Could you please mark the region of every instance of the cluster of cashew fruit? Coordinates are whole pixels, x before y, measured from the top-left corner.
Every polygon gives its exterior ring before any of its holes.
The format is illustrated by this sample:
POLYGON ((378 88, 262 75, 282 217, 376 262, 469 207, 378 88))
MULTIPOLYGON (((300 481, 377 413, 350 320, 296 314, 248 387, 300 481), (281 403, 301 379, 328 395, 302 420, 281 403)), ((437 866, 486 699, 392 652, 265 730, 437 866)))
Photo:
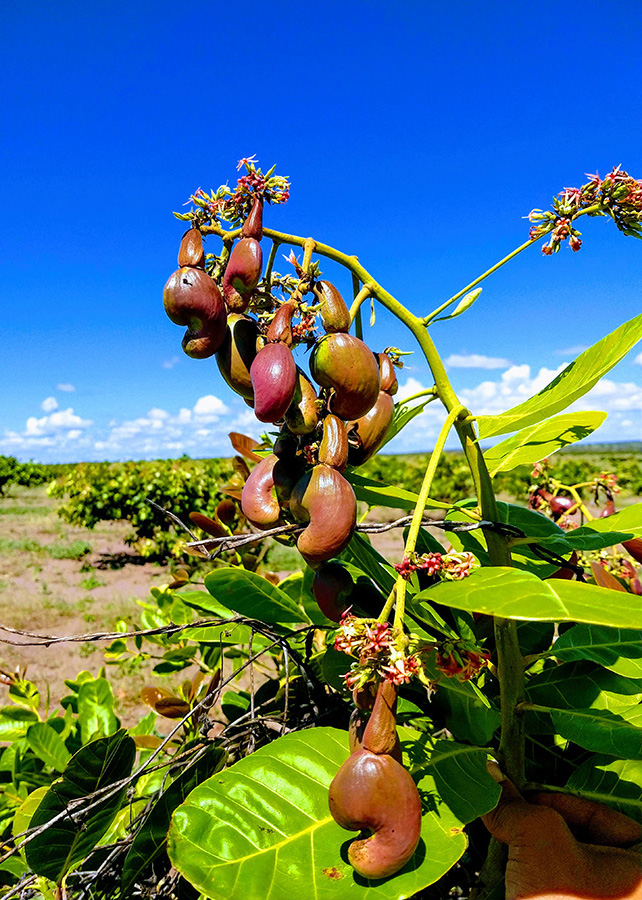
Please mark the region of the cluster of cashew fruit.
POLYGON ((266 529, 291 521, 305 526, 297 540, 298 550, 313 569, 342 551, 350 540, 356 524, 356 501, 353 489, 342 474, 348 465, 361 465, 381 447, 392 420, 397 381, 391 357, 386 353, 374 354, 362 340, 348 333, 352 321, 345 301, 335 286, 299 269, 300 281, 288 299, 280 301, 271 294, 271 285, 259 285, 262 270, 263 200, 257 193, 224 269, 220 287, 206 271, 201 229, 195 225, 183 235, 178 258, 179 268, 169 279, 164 290, 164 306, 171 321, 187 327, 182 347, 191 357, 204 358, 215 354, 222 377, 253 409, 260 422, 278 425, 280 430, 271 454, 257 464, 244 485, 241 502, 243 514, 256 527, 266 529), (311 346, 310 379, 296 363, 292 350, 299 342, 311 346), (317 314, 324 333, 318 337, 314 331, 317 314))
POLYGON ((419 843, 421 828, 421 802, 417 788, 411 776, 401 763, 401 750, 396 729, 397 687, 388 681, 379 681, 372 707, 372 694, 365 690, 355 692, 355 700, 362 708, 354 711, 350 727, 350 756, 341 767, 330 785, 329 805, 332 816, 339 825, 351 831, 370 830, 371 836, 351 842, 348 852, 349 861, 357 873, 367 879, 382 879, 395 874, 411 859, 419 843), (368 716, 367 708, 373 708, 368 716))

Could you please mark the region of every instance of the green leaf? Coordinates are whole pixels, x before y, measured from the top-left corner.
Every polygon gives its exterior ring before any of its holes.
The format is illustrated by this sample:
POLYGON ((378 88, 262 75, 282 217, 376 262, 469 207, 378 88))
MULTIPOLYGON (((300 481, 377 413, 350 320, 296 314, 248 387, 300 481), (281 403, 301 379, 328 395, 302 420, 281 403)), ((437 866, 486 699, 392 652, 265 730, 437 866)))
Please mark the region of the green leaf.
POLYGON ((570 661, 582 659, 591 660, 625 677, 637 678, 642 677, 642 630, 635 631, 582 624, 566 630, 557 640, 550 654, 563 661, 570 661))
POLYGON ((390 567, 386 559, 378 553, 362 535, 355 533, 344 553, 355 565, 361 571, 375 582, 378 587, 387 595, 393 587, 395 580, 390 571, 390 567))
POLYGON ((416 595, 415 601, 426 600, 430 603, 439 603, 453 608, 520 620, 571 621, 625 628, 642 628, 642 605, 637 595, 621 592, 614 600, 614 592, 608 589, 584 583, 559 579, 543 581, 532 573, 507 567, 486 567, 475 570, 465 580, 454 582, 442 582, 416 595))
POLYGON ((607 416, 607 412, 588 411, 561 415, 523 429, 516 434, 497 444, 483 453, 492 478, 499 472, 509 471, 521 465, 531 465, 551 455, 561 448, 587 437, 601 425, 607 416))
MULTIPOLYGON (((364 502, 373 507, 383 507, 397 509, 414 510, 418 499, 417 495, 400 487, 394 487, 353 472, 346 472, 344 476, 352 484, 357 500, 364 502)), ((444 503, 443 508, 449 508, 444 503)))
POLYGON ((599 756, 588 760, 575 771, 567 783, 567 788, 571 791, 596 802, 607 804, 622 813, 642 823, 642 762, 638 760, 613 760, 599 756))
POLYGON ((168 830, 172 812, 182 803, 193 788, 219 770, 224 765, 226 753, 221 748, 209 747, 204 754, 192 765, 185 769, 154 803, 149 814, 136 834, 123 864, 121 893, 126 895, 137 880, 141 878, 158 857, 165 854, 168 830))
POLYGON ((462 744, 447 740, 440 740, 435 743, 427 762, 434 779, 440 797, 460 821, 468 823, 496 807, 501 793, 501 788, 488 773, 486 766, 488 754, 486 749, 462 744))
POLYGON ((18 808, 15 813, 11 831, 14 838, 26 831, 29 827, 33 816, 43 798, 49 789, 48 784, 35 789, 18 808))
POLYGON ((232 722, 247 712, 250 708, 250 695, 247 691, 239 690, 240 691, 229 690, 224 693, 221 699, 221 708, 228 721, 232 722))
POLYGON ((431 324, 434 322, 447 320, 457 317, 469 309, 482 293, 483 288, 477 288, 467 293, 459 302, 452 313, 431 320, 431 324))
MULTIPOLYGON (((113 735, 93 741, 80 749, 71 759, 61 779, 52 785, 31 819, 31 828, 37 828, 46 824, 65 811, 72 802, 84 798, 130 774, 135 755, 135 742, 122 730, 113 735)), ((35 873, 58 883, 65 874, 87 856, 106 831, 119 809, 126 791, 123 787, 96 805, 84 816, 78 808, 74 808, 75 816, 63 816, 25 846, 27 861, 35 873)))
POLYGON ((520 404, 498 415, 477 417, 480 439, 508 433, 544 420, 566 408, 587 392, 632 349, 642 336, 642 315, 638 315, 621 326, 582 353, 537 394, 520 404))
MULTIPOLYGON (((205 896, 214 900, 288 900, 293 897, 309 897, 315 900, 341 900, 348 895, 355 900, 402 900, 437 880, 455 863, 467 846, 462 824, 445 805, 435 805, 422 819, 422 840, 413 859, 396 875, 386 880, 368 881, 356 876, 343 857, 346 843, 357 836, 340 828, 329 814, 327 794, 330 783, 348 755, 347 733, 332 728, 314 728, 282 737, 197 787, 173 816, 167 849, 173 865, 205 896)), ((438 802, 434 777, 426 771, 418 781, 420 792, 438 802)))
POLYGON ((601 709, 579 709, 551 710, 550 714, 556 729, 560 735, 586 749, 622 758, 642 759, 642 706, 637 705, 629 707, 618 707, 617 712, 601 709))
POLYGON ((322 661, 322 667, 323 677, 327 684, 338 691, 342 691, 346 688, 344 676, 350 669, 352 665, 357 660, 347 654, 336 650, 330 645, 323 654, 322 661))
POLYGON ((625 540, 635 537, 642 537, 642 502, 631 505, 608 517, 595 519, 588 524, 568 533, 568 537, 579 535, 590 532, 619 532, 618 541, 625 540))
POLYGON ((71 755, 57 731, 50 724, 39 722, 30 726, 26 735, 27 743, 36 756, 46 764, 60 772, 64 770, 70 759, 71 755))
POLYGON ((104 737, 115 732, 119 727, 119 721, 114 712, 114 698, 111 685, 106 678, 101 677, 88 681, 83 682, 78 689, 78 718, 80 725, 82 742, 86 743, 97 737, 104 737))
POLYGON ((39 721, 37 713, 32 710, 19 707, 11 706, 0 708, 0 741, 14 741, 24 737, 29 727, 34 723, 39 721))
POLYGON ((218 602, 242 615, 259 620, 267 624, 298 623, 308 623, 307 617, 303 611, 288 595, 259 575, 239 568, 226 567, 217 569, 205 577, 205 585, 207 589, 218 602))
POLYGON ((580 661, 558 665, 549 665, 543 671, 528 680, 526 687, 526 697, 530 702, 562 709, 582 708, 609 709, 617 711, 620 707, 630 705, 637 699, 642 690, 642 679, 627 678, 600 667, 588 661, 580 661))
POLYGON ((9 697, 16 703, 27 707, 33 710, 37 710, 40 704, 40 693, 33 683, 24 679, 20 679, 9 686, 9 697))

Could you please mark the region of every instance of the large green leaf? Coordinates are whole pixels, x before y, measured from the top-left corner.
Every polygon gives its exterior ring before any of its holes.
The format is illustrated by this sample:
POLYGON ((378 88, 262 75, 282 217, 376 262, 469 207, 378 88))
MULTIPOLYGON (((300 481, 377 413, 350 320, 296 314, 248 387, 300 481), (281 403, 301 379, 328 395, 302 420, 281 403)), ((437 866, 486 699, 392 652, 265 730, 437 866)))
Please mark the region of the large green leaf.
POLYGON ((551 455, 561 448, 586 438, 601 425, 607 416, 607 412, 586 411, 561 415, 527 427, 484 452, 484 457, 492 477, 500 472, 509 471, 521 465, 531 465, 551 455))
POLYGON ((437 789, 441 798, 460 821, 467 823, 490 811, 496 806, 501 794, 501 789, 488 773, 486 765, 488 756, 487 749, 461 744, 451 740, 437 740, 430 749, 430 738, 426 735, 422 735, 408 749, 412 773, 416 768, 429 770, 434 778, 437 789))
POLYGON ((183 770, 175 780, 160 796, 153 805, 149 814, 136 834, 123 864, 122 875, 122 893, 127 894, 136 881, 146 872, 156 859, 165 853, 168 831, 172 814, 179 804, 183 802, 193 788, 220 769, 225 761, 225 751, 219 748, 210 747, 194 764, 183 770))
MULTIPOLYGON (((422 840, 412 860, 395 877, 371 882, 356 876, 344 857, 346 846, 355 836, 336 825, 328 810, 328 788, 337 771, 348 755, 346 732, 330 728, 316 728, 283 736, 200 785, 174 813, 169 834, 168 853, 173 864, 204 896, 218 900, 290 900, 295 896, 318 900, 340 900, 348 895, 356 900, 402 900, 435 881, 454 864, 467 847, 462 823, 440 799, 431 773, 417 773, 419 791, 430 798, 430 809, 422 818, 422 840)), ((400 728, 403 741, 406 731, 400 728)))
POLYGON ((542 421, 565 409, 587 392, 632 349, 642 336, 642 313, 625 323, 582 353, 537 394, 520 404, 496 416, 479 416, 477 421, 480 439, 508 433, 542 421))
MULTIPOLYGON (((38 807, 31 820, 31 828, 43 826, 65 811, 69 805, 128 776, 131 771, 135 755, 135 741, 122 730, 113 735, 93 741, 80 749, 71 759, 61 779, 53 784, 38 807)), ((86 857, 107 830, 120 807, 126 788, 122 787, 114 794, 101 801, 84 815, 80 807, 73 807, 74 815, 61 818, 31 840, 25 847, 27 860, 34 873, 58 882, 72 868, 86 857)))
POLYGON ((70 759, 71 755, 57 731, 49 724, 42 722, 37 722, 30 726, 26 735, 27 743, 36 756, 46 764, 60 772, 64 770, 70 759))
POLYGON ((627 540, 633 537, 642 537, 642 503, 635 503, 608 517, 595 519, 588 524, 569 533, 567 537, 571 538, 578 534, 582 534, 589 531, 602 533, 607 532, 616 532, 623 533, 619 540, 627 540))
POLYGON ((415 601, 426 600, 430 603, 438 603, 458 609, 523 620, 572 621, 626 628, 642 628, 642 605, 637 595, 621 592, 614 600, 614 592, 605 588, 579 582, 558 579, 543 581, 532 573, 507 567, 487 567, 474 570, 465 580, 454 582, 442 582, 416 595, 415 601))
POLYGON ((570 661, 582 659, 591 660, 625 677, 636 678, 642 677, 642 630, 627 630, 593 625, 581 624, 569 629, 559 637, 549 654, 559 659, 570 661))
MULTIPOLYGON (((399 487, 395 487, 364 476, 355 472, 349 472, 344 475, 353 486, 357 500, 365 502, 370 506, 374 507, 378 506, 396 509, 413 510, 417 504, 418 496, 412 492, 399 487)), ((449 505, 429 500, 426 508, 435 508, 450 509, 449 505)))
POLYGON ((226 567, 215 570, 205 577, 205 587, 218 602, 240 614, 270 624, 293 623, 308 623, 307 617, 303 611, 288 595, 259 575, 239 568, 226 567))
POLYGON ((622 758, 642 759, 642 706, 637 705, 629 707, 619 707, 616 711, 601 709, 567 709, 563 710, 551 709, 550 714, 556 729, 560 735, 586 749, 622 758))
POLYGON ((589 661, 583 660, 559 665, 549 665, 542 672, 528 679, 526 687, 526 698, 533 703, 563 709, 586 708, 618 710, 621 706, 629 706, 638 701, 642 692, 642 678, 628 678, 601 667, 589 661))
POLYGON ((613 760, 607 757, 599 756, 586 761, 573 774, 567 784, 567 788, 571 791, 596 802, 603 803, 613 807, 622 813, 642 823, 642 760, 613 760))

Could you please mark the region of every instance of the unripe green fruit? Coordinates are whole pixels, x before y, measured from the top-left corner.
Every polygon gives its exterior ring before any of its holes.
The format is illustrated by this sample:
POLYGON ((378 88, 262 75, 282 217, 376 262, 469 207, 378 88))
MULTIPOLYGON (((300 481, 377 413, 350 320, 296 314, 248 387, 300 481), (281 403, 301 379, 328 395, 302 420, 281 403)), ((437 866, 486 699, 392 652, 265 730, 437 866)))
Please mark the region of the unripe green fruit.
POLYGON ((310 434, 317 426, 319 417, 318 400, 316 392, 312 384, 302 370, 297 368, 297 380, 294 398, 285 415, 285 422, 290 432, 296 435, 310 434))
POLYGON ((332 816, 341 827, 354 831, 371 830, 373 834, 364 840, 353 840, 348 851, 348 858, 355 870, 366 879, 382 879, 395 874, 411 859, 419 842, 421 830, 421 801, 413 779, 403 766, 388 754, 376 754, 362 748, 353 753, 340 768, 329 788, 329 805, 332 816))
POLYGON ((179 267, 191 266, 192 267, 204 267, 204 251, 202 235, 199 229, 195 227, 191 227, 184 234, 182 238, 178 256, 178 263, 179 267))
POLYGON ((341 472, 345 470, 348 458, 348 439, 345 423, 335 415, 329 414, 323 421, 323 435, 318 452, 318 462, 332 467, 341 472))
POLYGON ((325 616, 332 621, 339 622, 342 615, 349 606, 349 597, 355 585, 348 571, 339 562, 328 562, 321 565, 315 574, 312 586, 312 592, 319 607, 325 616))
POLYGON ((385 353, 378 353, 377 357, 379 361, 380 372, 381 390, 386 392, 391 395, 396 394, 398 387, 396 372, 390 357, 385 353))

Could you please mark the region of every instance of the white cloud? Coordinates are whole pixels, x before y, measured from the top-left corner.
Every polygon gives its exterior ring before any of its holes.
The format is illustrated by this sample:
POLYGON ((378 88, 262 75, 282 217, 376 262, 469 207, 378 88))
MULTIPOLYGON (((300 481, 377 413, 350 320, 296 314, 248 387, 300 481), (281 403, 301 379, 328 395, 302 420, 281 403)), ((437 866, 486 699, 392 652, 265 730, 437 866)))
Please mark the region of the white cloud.
POLYGON ((179 356, 175 356, 170 359, 163 361, 162 366, 165 369, 172 370, 179 361, 179 356))
POLYGON ((220 399, 213 395, 207 395, 200 398, 196 403, 193 410, 194 415, 205 421, 209 421, 214 420, 221 415, 226 415, 229 411, 226 405, 220 399))
POLYGON ((58 403, 56 399, 52 396, 45 398, 41 404, 41 409, 47 413, 52 412, 58 408, 58 403))
MULTIPOLYGON (((224 394, 226 401, 212 394, 196 397, 191 405, 170 409, 153 406, 141 415, 93 422, 71 409, 53 409, 44 415, 30 415, 22 429, 0 431, 0 453, 52 462, 100 459, 124 459, 176 457, 186 453, 193 457, 231 456, 233 452, 227 435, 231 431, 242 432, 256 438, 273 428, 257 421, 252 410, 237 396, 224 394)), ((470 372, 466 387, 459 390, 460 399, 476 415, 498 413, 517 405, 546 386, 562 368, 532 370, 527 364, 512 364, 493 378, 479 378, 486 373, 470 372)), ((594 439, 603 441, 640 440, 642 433, 642 384, 605 378, 569 409, 602 409, 611 414, 594 439)), ((443 406, 436 401, 431 403, 386 448, 386 452, 417 452, 430 450, 445 418, 443 406)), ((432 382, 405 372, 394 401, 400 401, 431 386, 432 382)), ((446 445, 450 448, 459 447, 454 434, 446 445)))
POLYGON ((505 358, 489 357, 482 354, 451 354, 445 361, 446 366, 457 368, 471 368, 494 369, 505 368, 511 366, 511 361, 505 358))
POLYGON ((65 410, 60 410, 53 412, 49 415, 38 418, 34 416, 28 418, 26 424, 25 435, 32 437, 40 437, 46 435, 52 435, 72 429, 83 429, 88 427, 93 424, 91 420, 84 420, 73 412, 72 407, 65 410))
POLYGON ((75 386, 69 383, 60 383, 56 385, 56 390, 69 393, 74 392, 76 390, 75 386))
POLYGON ((634 363, 641 365, 642 365, 642 353, 641 351, 634 359, 634 363))
POLYGON ((42 417, 32 416, 28 417, 23 431, 18 431, 6 429, 0 439, 0 453, 8 452, 10 454, 28 458, 36 455, 43 460, 57 460, 65 456, 71 460, 81 458, 83 452, 80 447, 90 447, 92 443, 86 431, 95 423, 77 415, 71 407, 65 410, 56 410, 42 417))

